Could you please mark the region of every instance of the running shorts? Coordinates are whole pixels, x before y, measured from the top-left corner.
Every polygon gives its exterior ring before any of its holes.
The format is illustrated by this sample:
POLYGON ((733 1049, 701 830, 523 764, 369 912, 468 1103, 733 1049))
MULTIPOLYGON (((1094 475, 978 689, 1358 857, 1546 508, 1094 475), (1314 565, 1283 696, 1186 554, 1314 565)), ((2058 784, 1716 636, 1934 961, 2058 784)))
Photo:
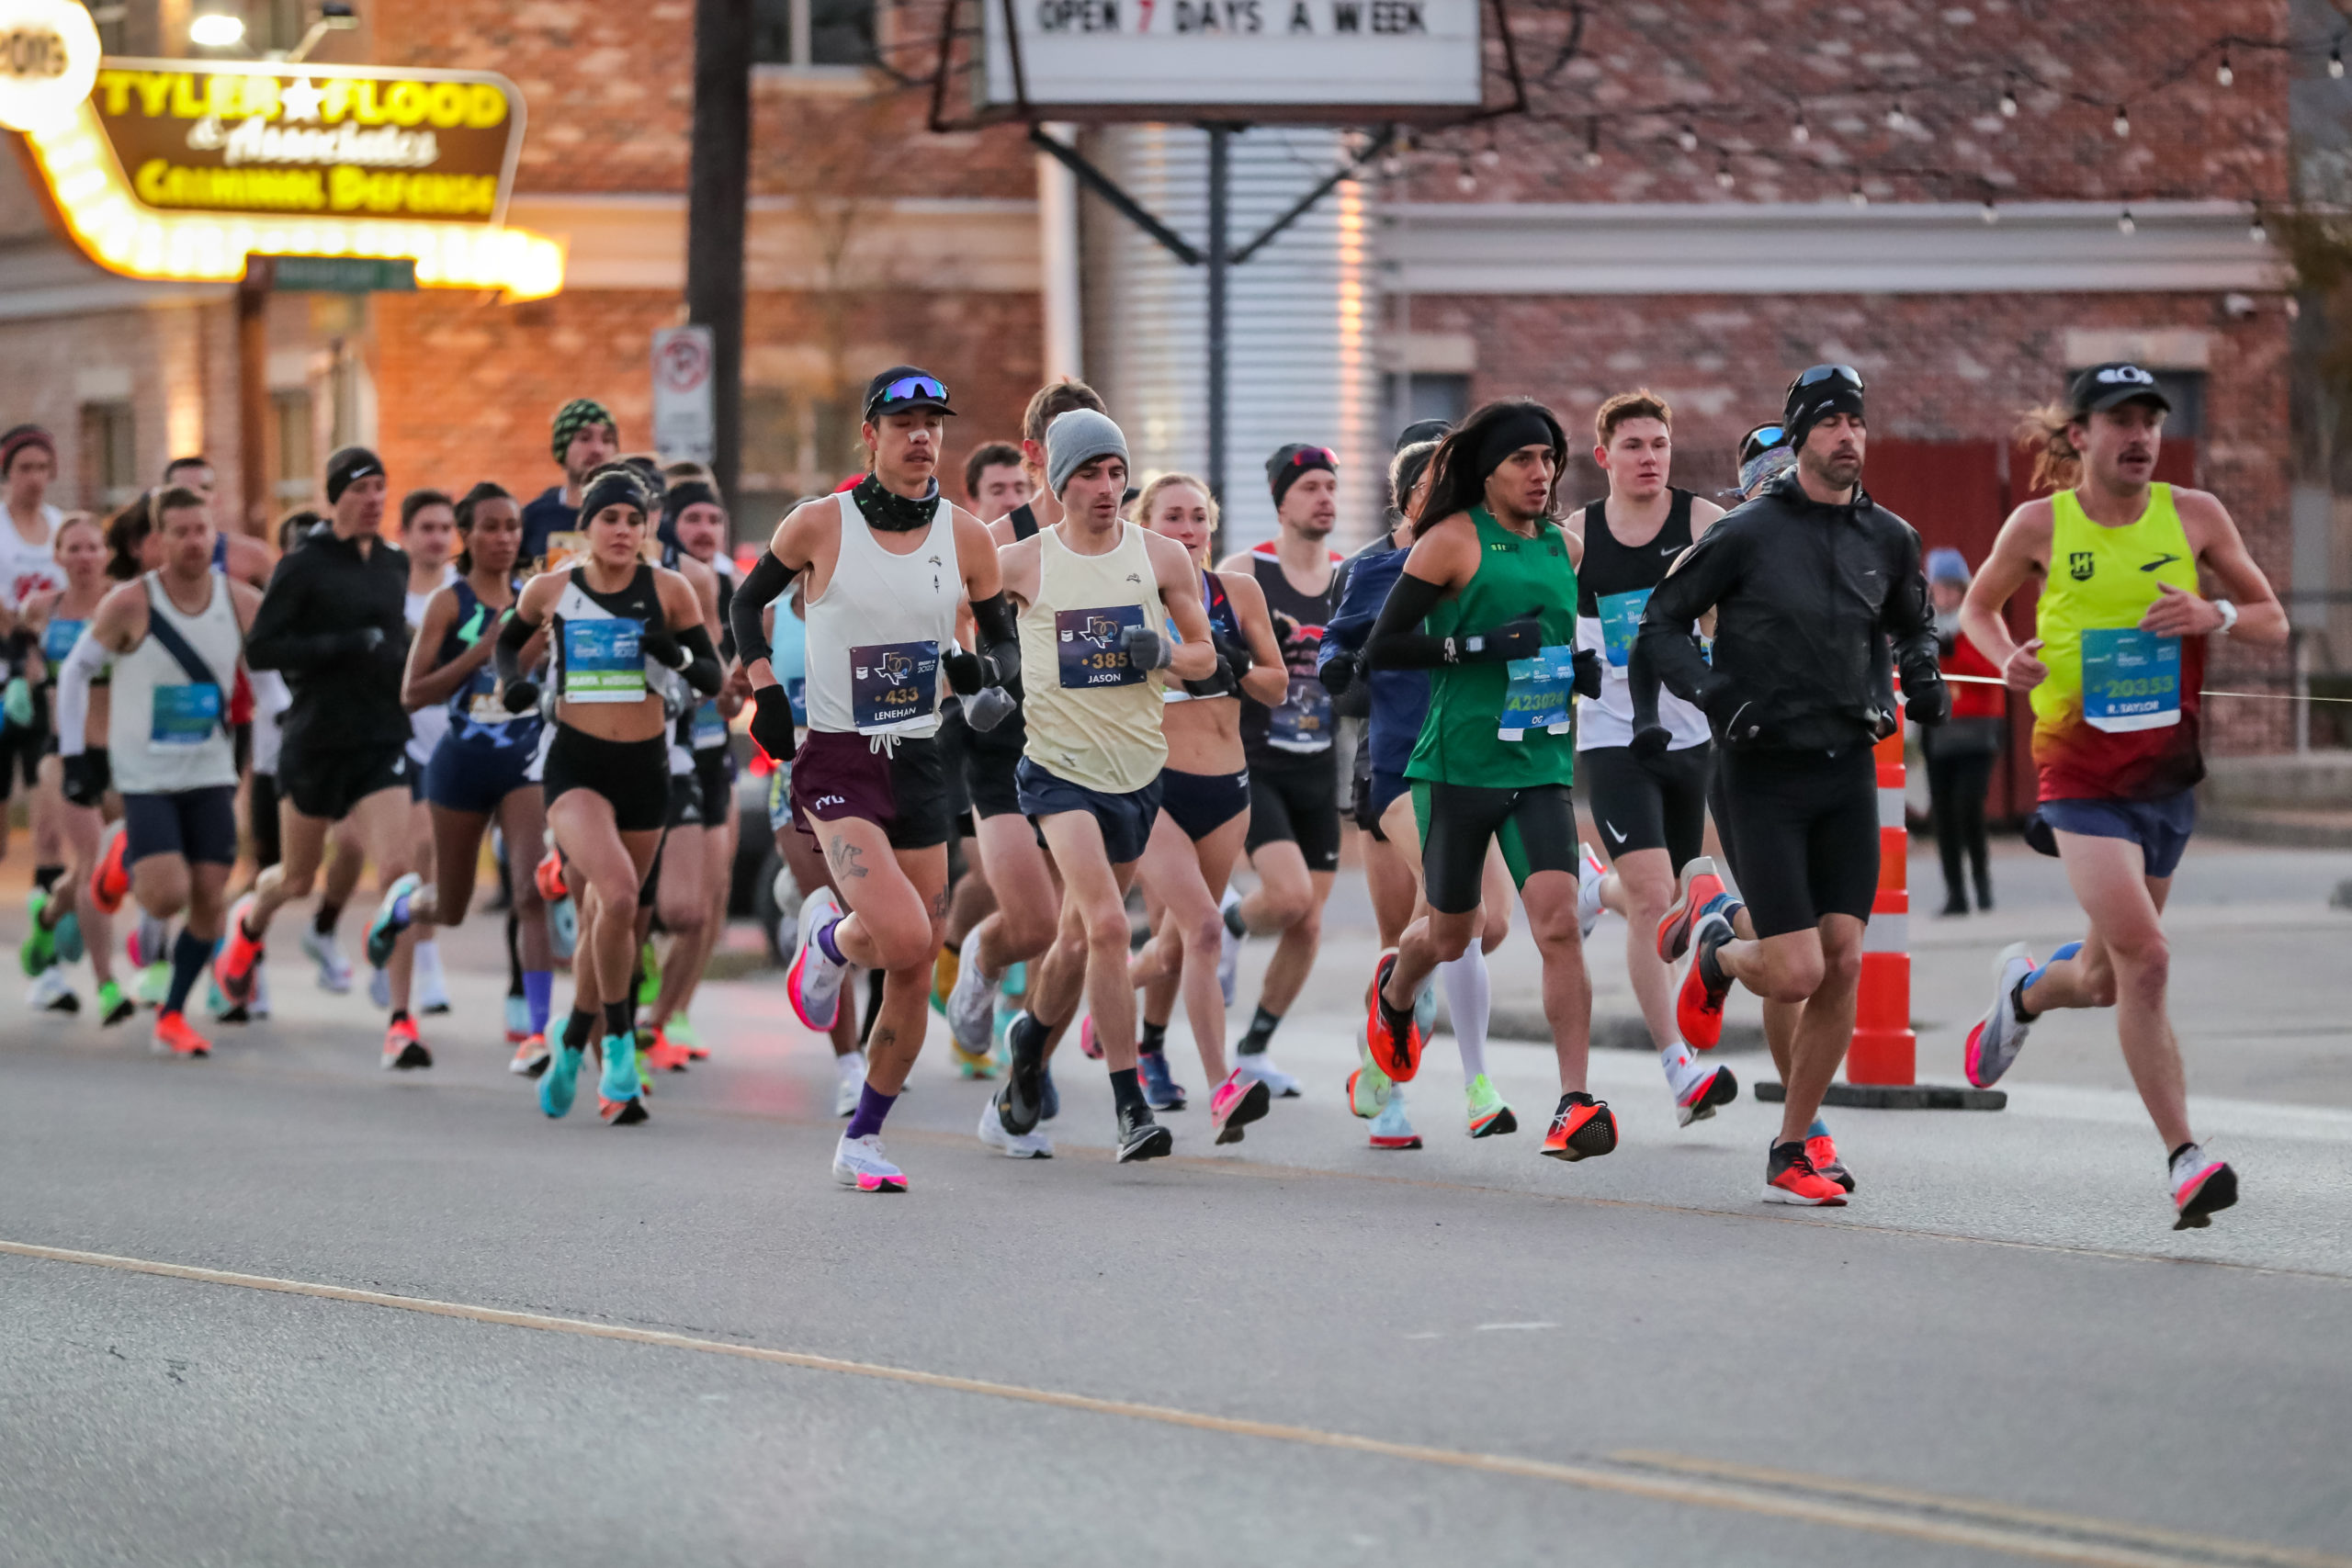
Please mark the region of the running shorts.
POLYGON ((1338 769, 1332 751, 1297 755, 1267 750, 1250 759, 1251 818, 1244 846, 1252 856, 1268 842, 1297 843, 1310 872, 1334 873, 1339 866, 1340 834, 1338 769))
POLYGON ((1387 837, 1380 823, 1391 805, 1399 797, 1411 793, 1412 782, 1404 773, 1375 770, 1362 783, 1355 817, 1359 826, 1379 842, 1388 842, 1387 837))
POLYGON ((430 804, 448 810, 483 816, 494 814, 508 794, 529 785, 528 771, 536 748, 524 744, 497 745, 478 739, 460 740, 454 730, 442 737, 423 773, 423 797, 430 804))
POLYGON ((971 802, 967 776, 970 729, 963 715, 960 697, 944 703, 940 711, 941 723, 935 738, 941 749, 951 814, 959 818, 958 830, 960 836, 970 836, 971 802))
POLYGON ((1140 858, 1161 807, 1162 783, 1157 778, 1141 789, 1121 795, 1098 791, 1062 779, 1024 757, 1017 774, 1023 811, 1041 826, 1043 818, 1079 811, 1092 816, 1101 827, 1107 856, 1113 865, 1129 864, 1140 858))
POLYGON ((257 871, 279 863, 282 859, 282 842, 277 781, 274 773, 256 773, 252 774, 248 798, 248 829, 252 840, 257 871))
POLYGON ((702 818, 705 827, 722 828, 733 815, 733 795, 736 764, 731 749, 722 746, 695 752, 695 777, 700 793, 702 818))
POLYGON ((154 854, 176 854, 190 863, 233 865, 238 849, 233 785, 215 785, 172 793, 128 794, 121 796, 126 836, 125 861, 128 865, 154 854))
POLYGON ((2038 808, 2042 819, 2054 830, 2080 835, 2128 840, 2143 848, 2145 876, 2162 879, 2174 875, 2195 827, 2196 803, 2193 790, 2185 790, 2153 800, 2076 798, 2042 801, 2038 808))
POLYGON ((1758 939, 1815 928, 1825 915, 1844 914, 1867 921, 1872 908, 1880 874, 1880 826, 1876 763, 1871 748, 1860 747, 1845 752, 1724 750, 1714 764, 1721 785, 1719 828, 1758 939))
POLYGON ((673 773, 670 775, 664 821, 665 829, 699 828, 705 825, 702 808, 703 798, 699 780, 693 772, 683 773, 673 773))
POLYGON ((594 737, 569 725, 557 722, 544 761, 542 784, 546 806, 550 811, 564 794, 578 788, 600 795, 613 806, 616 829, 623 832, 658 831, 664 827, 670 787, 667 736, 658 734, 641 740, 617 741, 594 737))
POLYGON ((814 823, 844 819, 865 820, 882 828, 893 850, 910 850, 944 845, 954 834, 955 823, 944 776, 944 758, 933 737, 901 737, 877 750, 872 738, 854 732, 808 731, 792 762, 790 786, 797 827, 816 840, 814 823))
POLYGON ((1579 873, 1579 850, 1569 786, 1546 784, 1518 788, 1493 788, 1416 780, 1411 784, 1422 844, 1424 888, 1430 908, 1442 914, 1466 914, 1481 908, 1484 873, 1489 843, 1499 845, 1515 885, 1523 889, 1532 874, 1559 871, 1575 879, 1579 873))
POLYGON ((1579 781, 1588 786, 1589 808, 1611 862, 1624 854, 1645 850, 1667 850, 1676 874, 1703 849, 1712 745, 1702 744, 1667 751, 1649 759, 1637 758, 1628 746, 1594 748, 1578 752, 1579 781))
POLYGON ((282 745, 277 776, 281 796, 303 816, 332 821, 345 819, 360 801, 387 789, 409 790, 414 769, 405 752, 405 739, 372 746, 311 750, 299 746, 289 738, 282 745))
POLYGON ((19 774, 28 792, 36 785, 39 761, 47 745, 48 734, 44 728, 7 724, 0 727, 0 800, 7 799, 19 774))
POLYGON ((1022 814, 1015 774, 1022 760, 1022 726, 1011 720, 989 732, 975 731, 965 726, 963 767, 968 807, 976 818, 1022 814))
POLYGON ((1160 773, 1161 808, 1188 839, 1196 843, 1251 807, 1249 769, 1225 774, 1198 774, 1170 769, 1160 773))

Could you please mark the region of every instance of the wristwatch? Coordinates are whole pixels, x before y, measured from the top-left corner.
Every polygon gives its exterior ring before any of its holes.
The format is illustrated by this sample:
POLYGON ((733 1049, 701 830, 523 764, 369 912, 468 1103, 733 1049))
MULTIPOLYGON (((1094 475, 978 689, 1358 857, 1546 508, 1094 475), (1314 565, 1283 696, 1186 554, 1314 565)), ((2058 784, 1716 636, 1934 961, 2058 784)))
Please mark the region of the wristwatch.
POLYGON ((2225 599, 2211 601, 2222 616, 2222 623, 2212 635, 2225 637, 2232 632, 2239 618, 2239 611, 2233 603, 2225 599))

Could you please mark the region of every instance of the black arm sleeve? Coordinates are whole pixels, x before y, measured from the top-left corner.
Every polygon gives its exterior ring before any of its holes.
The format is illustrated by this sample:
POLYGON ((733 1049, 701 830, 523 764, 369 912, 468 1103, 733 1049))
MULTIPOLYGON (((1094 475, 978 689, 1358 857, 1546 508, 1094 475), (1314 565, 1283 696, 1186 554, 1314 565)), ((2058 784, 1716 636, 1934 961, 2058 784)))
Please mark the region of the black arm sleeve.
POLYGON ((722 662, 736 658, 736 643, 731 620, 731 605, 734 590, 731 577, 727 572, 716 572, 717 607, 722 630, 718 649, 722 662))
POLYGON ((714 696, 720 690, 723 678, 722 668, 706 626, 699 621, 673 634, 688 657, 679 671, 689 685, 705 697, 714 696))
POLYGON ((520 665, 521 651, 537 629, 524 622, 518 615, 509 614, 503 620, 493 649, 493 664, 502 685, 513 686, 523 682, 526 677, 520 665))
POLYGON ((979 654, 994 661, 1000 684, 1014 694, 1019 695, 1020 660, 1017 617, 1007 596, 1001 592, 972 604, 979 654))
POLYGON ((1690 636, 1690 626, 1719 603, 1737 576, 1736 552, 1731 537, 1719 526, 1710 528, 1652 592, 1644 612, 1629 669, 1629 681, 1634 694, 1637 728, 1642 724, 1641 695, 1645 680, 1651 682, 1651 718, 1655 723, 1655 692, 1657 682, 1704 709, 1708 694, 1724 678, 1709 665, 1690 636))
POLYGON ((733 594, 729 608, 729 622, 741 661, 745 665, 771 659, 773 649, 762 625, 762 616, 768 605, 783 594, 795 574, 771 550, 763 550, 754 567, 733 594))
POLYGON ((1435 668, 1448 663, 1446 640, 1422 631, 1423 621, 1443 598, 1444 586, 1405 573, 1399 576, 1387 596, 1363 650, 1368 667, 1376 670, 1412 670, 1435 668))

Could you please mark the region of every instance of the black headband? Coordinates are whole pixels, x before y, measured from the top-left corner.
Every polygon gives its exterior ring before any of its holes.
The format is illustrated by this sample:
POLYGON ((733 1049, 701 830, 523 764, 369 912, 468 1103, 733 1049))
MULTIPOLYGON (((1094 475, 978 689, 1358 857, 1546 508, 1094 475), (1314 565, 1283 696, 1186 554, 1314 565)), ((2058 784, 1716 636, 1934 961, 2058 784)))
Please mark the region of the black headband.
POLYGON ((687 507, 696 504, 722 505, 715 489, 705 480, 688 479, 671 484, 662 495, 662 511, 665 523, 673 522, 687 507))
POLYGON ((1539 446, 1556 451, 1563 440, 1556 425, 1538 409, 1529 407, 1511 411, 1483 434, 1476 455, 1477 475, 1481 481, 1492 475, 1510 457, 1525 446, 1539 446))
POLYGON ((616 504, 626 504, 637 510, 641 517, 650 510, 649 499, 640 476, 632 469, 624 467, 603 469, 592 479, 582 494, 579 513, 581 525, 584 526, 606 507, 616 504))

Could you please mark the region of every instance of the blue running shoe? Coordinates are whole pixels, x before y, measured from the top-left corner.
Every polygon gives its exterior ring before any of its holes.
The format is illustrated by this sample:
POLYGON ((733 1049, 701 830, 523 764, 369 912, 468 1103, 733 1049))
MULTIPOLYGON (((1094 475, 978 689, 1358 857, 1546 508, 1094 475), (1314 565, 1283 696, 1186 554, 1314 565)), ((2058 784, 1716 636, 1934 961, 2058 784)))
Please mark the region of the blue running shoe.
POLYGON ((568 897, 547 905, 553 954, 560 962, 570 963, 575 957, 578 934, 577 908, 568 897))
POLYGON ((574 1101, 577 1079, 585 1050, 559 1045, 552 1054, 538 1084, 538 1097, 543 1112, 551 1119, 560 1119, 567 1115, 574 1101))
POLYGON ((1154 1111, 1173 1111, 1184 1110, 1187 1102, 1186 1090, 1173 1080, 1163 1052, 1154 1051, 1138 1053, 1139 1077, 1147 1102, 1154 1111))
POLYGON ((508 996, 504 1003, 504 1027, 508 1043, 519 1044, 531 1034, 529 1006, 526 998, 519 996, 508 996))
POLYGON ((1051 1077, 1049 1065, 1043 1065, 1040 1069, 1040 1080, 1041 1084, 1039 1122, 1051 1121, 1057 1117, 1059 1106, 1057 1091, 1051 1077))
POLYGON ((368 925, 366 939, 366 952, 369 964, 379 971, 388 965, 398 939, 411 925, 411 900, 423 885, 421 877, 411 872, 399 876, 385 894, 368 925))
POLYGON ((52 934, 56 956, 61 963, 72 964, 80 962, 85 955, 85 944, 76 913, 69 910, 56 923, 52 934))
POLYGON ((623 1102, 638 1098, 641 1089, 638 1069, 638 1055, 633 1038, 622 1035, 606 1035, 602 1045, 603 1068, 599 1087, 600 1098, 616 1102, 623 1102))

